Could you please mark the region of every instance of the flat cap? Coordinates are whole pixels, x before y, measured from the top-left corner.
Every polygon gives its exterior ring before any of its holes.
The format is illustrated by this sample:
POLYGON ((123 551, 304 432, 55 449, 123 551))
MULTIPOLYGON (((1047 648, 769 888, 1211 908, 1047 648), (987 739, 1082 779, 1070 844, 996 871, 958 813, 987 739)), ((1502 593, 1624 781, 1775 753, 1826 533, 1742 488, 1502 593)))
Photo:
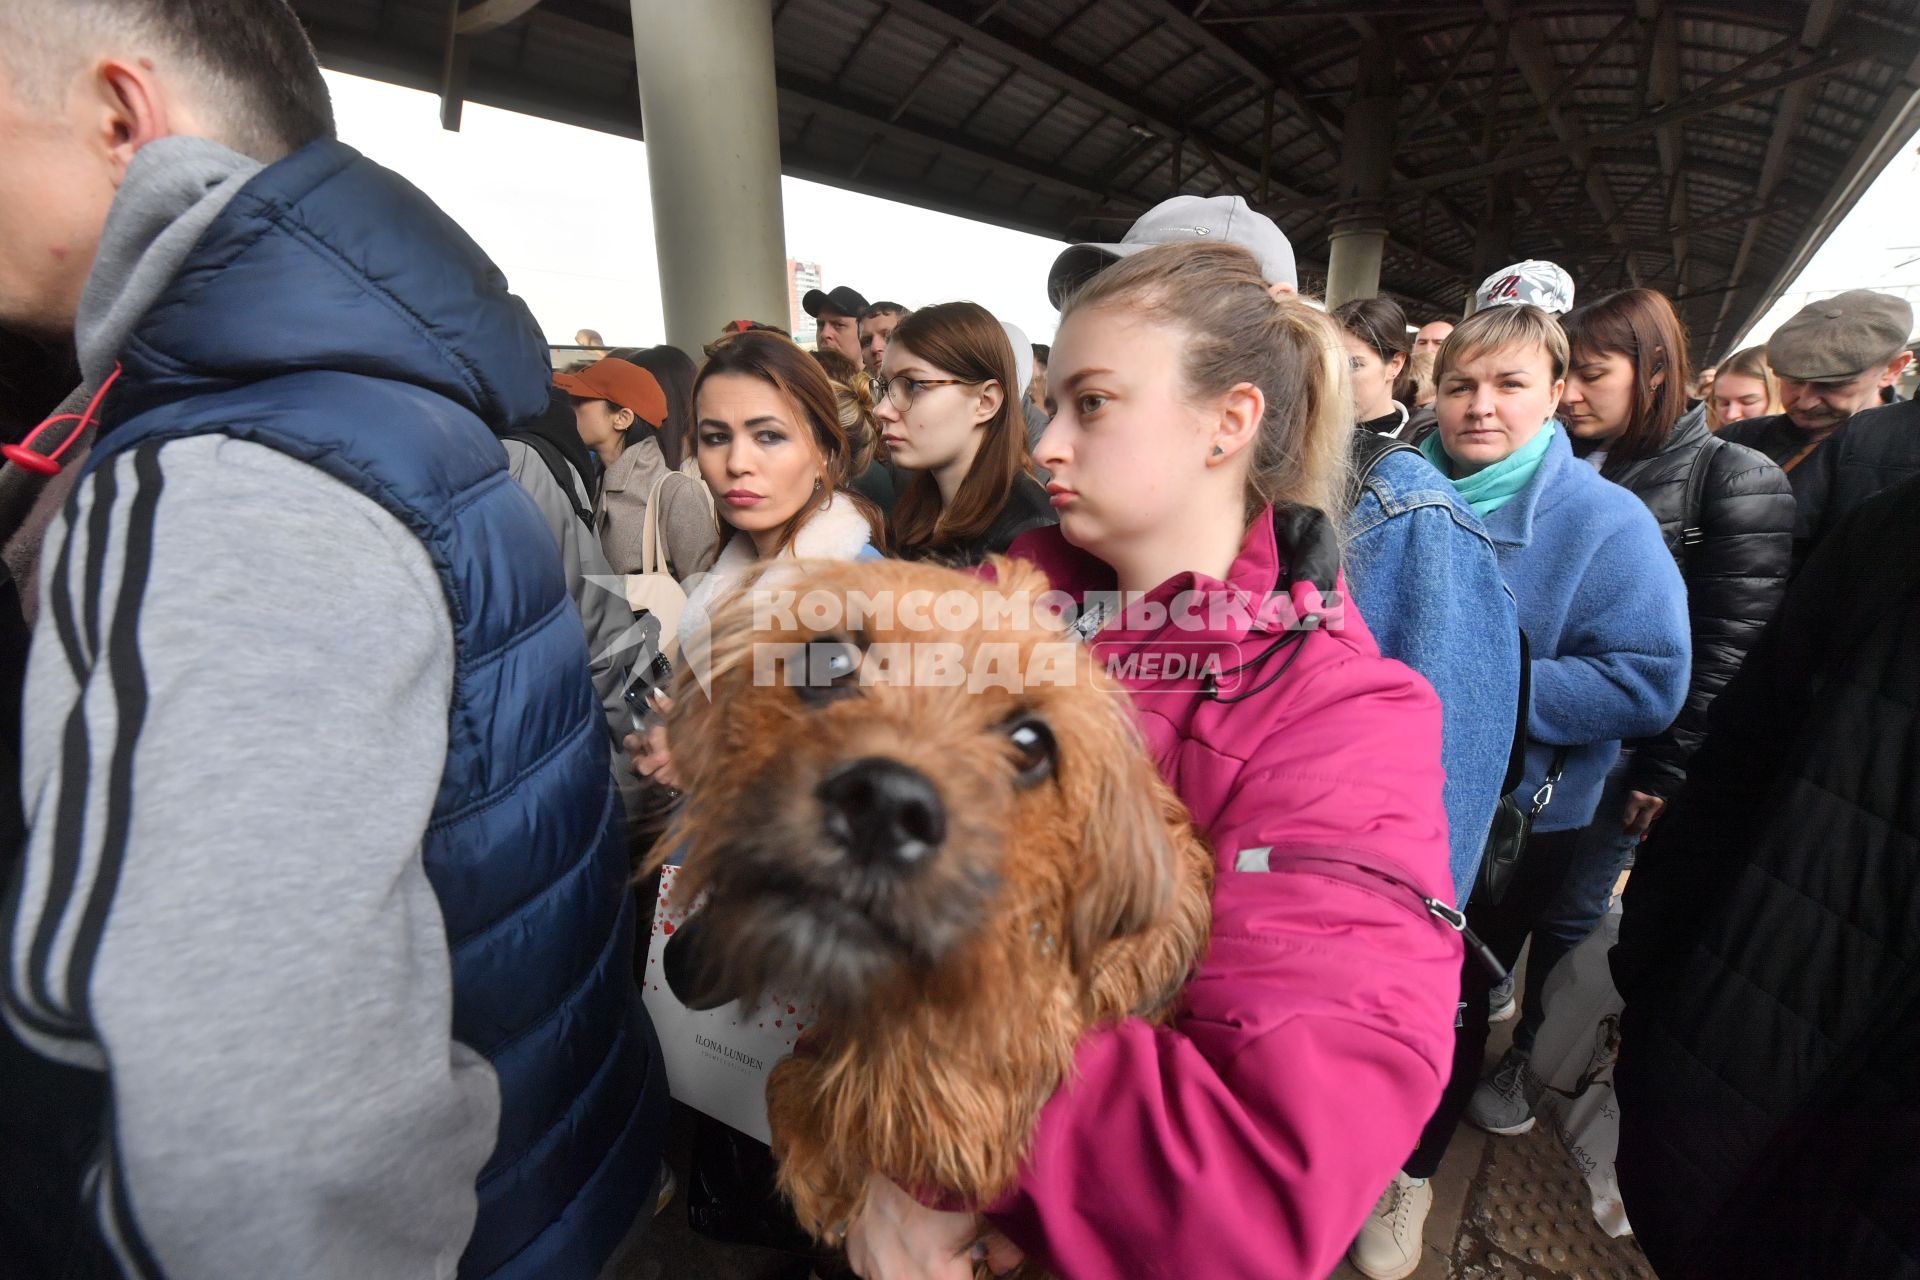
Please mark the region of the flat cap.
POLYGON ((1826 381, 1853 378, 1892 359, 1906 345, 1914 323, 1911 305, 1902 298, 1859 288, 1805 305, 1773 334, 1766 346, 1767 361, 1777 376, 1802 381, 1826 381))

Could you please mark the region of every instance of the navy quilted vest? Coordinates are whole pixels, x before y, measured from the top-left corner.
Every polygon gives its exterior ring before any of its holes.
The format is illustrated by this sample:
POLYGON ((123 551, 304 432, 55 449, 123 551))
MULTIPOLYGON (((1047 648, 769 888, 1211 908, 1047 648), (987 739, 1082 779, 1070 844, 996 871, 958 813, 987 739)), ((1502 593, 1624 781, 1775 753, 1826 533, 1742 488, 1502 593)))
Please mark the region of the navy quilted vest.
POLYGON ((530 316, 480 249, 417 190, 342 144, 322 141, 260 172, 220 215, 122 351, 123 374, 102 414, 108 424, 87 468, 140 443, 214 432, 268 446, 308 463, 377 502, 421 538, 445 587, 457 651, 446 766, 425 841, 425 866, 444 916, 452 958, 455 1037, 487 1056, 498 1074, 503 1103, 496 1147, 478 1183, 479 1213, 460 1276, 592 1280, 637 1217, 659 1162, 668 1094, 658 1046, 632 977, 634 916, 618 801, 611 789, 605 719, 589 679, 586 641, 551 536, 532 500, 509 479, 496 433, 546 407, 547 358, 530 316))

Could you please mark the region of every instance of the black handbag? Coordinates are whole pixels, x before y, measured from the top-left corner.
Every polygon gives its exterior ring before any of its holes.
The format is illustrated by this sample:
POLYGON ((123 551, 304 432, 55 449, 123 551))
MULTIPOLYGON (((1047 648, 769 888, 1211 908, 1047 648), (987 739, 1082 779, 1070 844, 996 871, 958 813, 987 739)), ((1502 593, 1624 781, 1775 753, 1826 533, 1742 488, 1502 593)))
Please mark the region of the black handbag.
POLYGON ((1498 802, 1470 901, 1497 906, 1503 899, 1517 869, 1537 818, 1551 801, 1554 790, 1562 776, 1569 749, 1562 746, 1554 752, 1545 779, 1532 798, 1530 806, 1523 810, 1511 794, 1503 795, 1498 802))
POLYGON ((1523 809, 1512 794, 1524 780, 1527 743, 1527 721, 1530 704, 1530 646, 1523 629, 1519 633, 1519 678, 1514 735, 1511 741, 1508 767, 1469 902, 1496 906, 1503 898, 1517 869, 1535 820, 1548 804, 1564 770, 1569 748, 1557 748, 1551 760, 1546 778, 1533 797, 1530 808, 1523 809))

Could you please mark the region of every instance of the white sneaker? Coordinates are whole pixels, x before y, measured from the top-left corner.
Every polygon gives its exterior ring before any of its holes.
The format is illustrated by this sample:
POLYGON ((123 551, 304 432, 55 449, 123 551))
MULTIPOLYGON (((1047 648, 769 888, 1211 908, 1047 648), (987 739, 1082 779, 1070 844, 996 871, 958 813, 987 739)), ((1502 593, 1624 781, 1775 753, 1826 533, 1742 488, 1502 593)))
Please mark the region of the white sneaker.
POLYGON ((1347 1255, 1352 1266, 1372 1280, 1403 1280, 1417 1269, 1424 1253, 1423 1230, 1434 1200, 1430 1180, 1412 1178, 1398 1171, 1363 1225, 1347 1255))

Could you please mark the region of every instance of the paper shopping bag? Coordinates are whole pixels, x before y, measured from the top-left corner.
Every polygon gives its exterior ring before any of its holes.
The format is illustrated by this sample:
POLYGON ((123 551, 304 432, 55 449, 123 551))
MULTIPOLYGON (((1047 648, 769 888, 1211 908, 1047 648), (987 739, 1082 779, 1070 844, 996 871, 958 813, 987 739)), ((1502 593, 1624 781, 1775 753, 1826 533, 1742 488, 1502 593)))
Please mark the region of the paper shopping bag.
POLYGON ((1613 983, 1607 955, 1618 940, 1621 913, 1619 896, 1591 934, 1556 965, 1544 990, 1545 1018, 1535 1042, 1530 1065, 1540 1089, 1536 1110, 1581 1169, 1588 1185, 1594 1220, 1611 1237, 1631 1234, 1615 1168, 1619 1137, 1619 1116, 1613 1082, 1613 1069, 1619 1049, 1619 1022, 1624 1003, 1613 983))
POLYGON ((676 998, 663 977, 662 956, 665 945, 689 913, 671 906, 672 890, 679 868, 670 865, 662 869, 642 995, 662 1046, 672 1097, 763 1142, 770 1142, 765 1095, 766 1077, 776 1063, 791 1053, 800 1033, 813 1021, 812 1010, 793 1000, 772 996, 750 1010, 736 1002, 708 1011, 691 1011, 676 998))

